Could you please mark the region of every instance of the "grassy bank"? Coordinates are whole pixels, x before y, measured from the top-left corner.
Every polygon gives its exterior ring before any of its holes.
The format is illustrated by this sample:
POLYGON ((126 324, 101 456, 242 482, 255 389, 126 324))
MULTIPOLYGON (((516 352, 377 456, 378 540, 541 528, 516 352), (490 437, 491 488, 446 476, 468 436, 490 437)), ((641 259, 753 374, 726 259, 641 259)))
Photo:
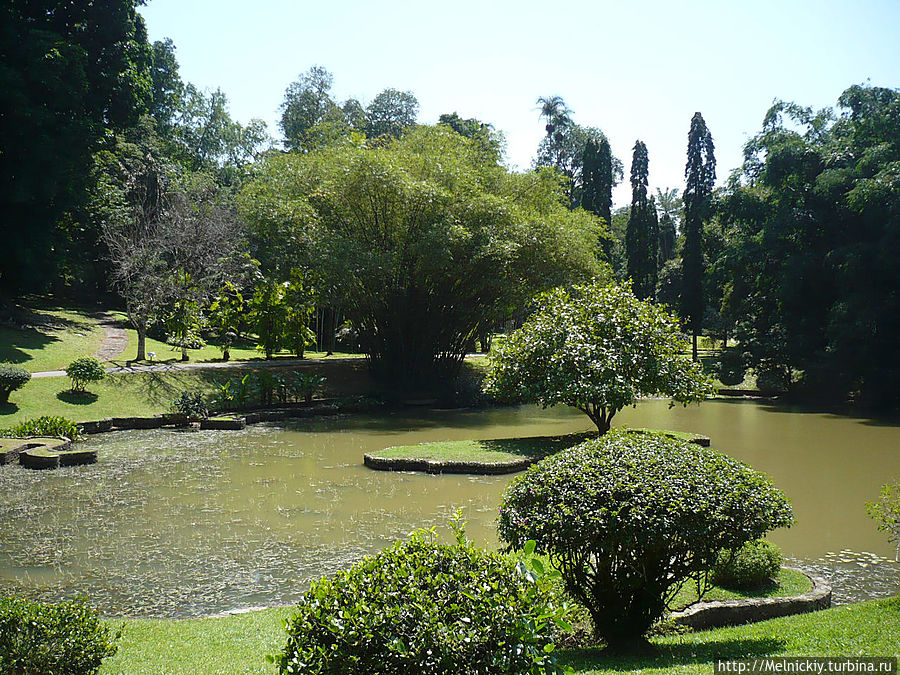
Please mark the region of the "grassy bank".
MULTIPOLYGON (((812 584, 809 578, 801 572, 789 569, 782 568, 775 582, 754 592, 740 592, 718 587, 713 587, 701 598, 705 601, 731 600, 750 597, 755 598, 769 598, 786 597, 800 595, 812 589, 812 584)), ((681 609, 699 600, 695 584, 689 581, 682 587, 671 605, 675 609, 681 609)))
MULTIPOLYGON (((77 421, 102 419, 107 417, 146 416, 169 411, 173 401, 184 390, 199 390, 205 395, 212 395, 217 389, 217 382, 240 376, 245 370, 230 369, 192 370, 173 370, 111 375, 102 381, 91 384, 86 394, 71 394, 69 378, 61 377, 34 378, 21 389, 12 393, 9 404, 0 405, 0 427, 10 426, 26 419, 47 415, 58 415, 77 421)), ((330 395, 339 396, 362 394, 371 392, 371 382, 364 362, 354 363, 320 361, 300 368, 312 370, 326 377, 326 390, 330 395)))
POLYGON ((62 369, 77 357, 94 355, 104 341, 104 330, 98 325, 96 310, 52 308, 39 309, 22 310, 25 324, 17 327, 0 326, 0 361, 18 365, 31 372, 62 369))
MULTIPOLYGON (((897 655, 900 648, 900 597, 840 607, 820 612, 777 619, 750 625, 653 638, 659 653, 650 657, 607 656, 601 648, 561 650, 560 657, 578 673, 591 674, 633 672, 668 674, 711 672, 711 664, 719 657, 860 655, 897 655)), ((123 673, 130 675, 227 674, 274 673, 274 668, 265 662, 265 654, 279 652, 286 638, 281 622, 291 614, 292 608, 278 608, 220 618, 177 621, 127 619, 118 654, 105 662, 100 672, 104 675, 123 673)), ((121 626, 121 621, 109 620, 111 627, 121 626)))

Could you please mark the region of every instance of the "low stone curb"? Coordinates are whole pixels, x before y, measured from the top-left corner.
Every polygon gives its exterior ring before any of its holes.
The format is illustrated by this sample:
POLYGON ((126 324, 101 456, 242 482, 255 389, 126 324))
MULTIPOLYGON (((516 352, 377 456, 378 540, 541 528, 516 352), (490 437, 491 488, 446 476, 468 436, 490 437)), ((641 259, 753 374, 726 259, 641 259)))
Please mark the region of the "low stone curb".
POLYGON ((387 458, 374 455, 364 454, 364 465, 374 470, 393 471, 417 471, 432 474, 450 473, 454 474, 497 475, 517 472, 526 469, 543 457, 525 457, 521 459, 495 463, 456 461, 447 461, 424 459, 402 458, 387 458))
POLYGON ((832 588, 829 582, 823 578, 806 575, 813 582, 813 589, 801 595, 781 598, 755 598, 695 603, 684 610, 672 613, 669 618, 679 625, 698 630, 709 629, 754 622, 785 616, 810 612, 830 608, 832 599, 832 588))
POLYGON ((72 443, 69 439, 61 437, 31 437, 20 439, 8 439, 17 441, 0 454, 0 464, 5 464, 17 461, 25 468, 34 469, 55 469, 61 467, 93 463, 97 461, 97 450, 71 450, 72 443))

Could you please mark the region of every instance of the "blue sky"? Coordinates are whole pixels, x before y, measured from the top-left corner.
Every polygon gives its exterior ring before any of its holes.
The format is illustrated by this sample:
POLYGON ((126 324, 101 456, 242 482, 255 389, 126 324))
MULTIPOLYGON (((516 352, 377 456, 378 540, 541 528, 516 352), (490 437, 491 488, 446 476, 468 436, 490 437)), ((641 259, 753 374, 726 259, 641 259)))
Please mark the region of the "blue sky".
MULTIPOLYGON (((833 105, 846 86, 861 83, 900 88, 900 0, 813 0, 686 2, 544 2, 516 1, 395 2, 268 0, 151 0, 142 8, 151 40, 173 38, 183 79, 206 89, 220 88, 228 95, 232 115, 244 123, 255 116, 266 121, 273 136, 281 136, 276 122, 286 86, 312 65, 322 65, 334 74, 334 95, 339 101, 353 95, 365 104, 387 87, 413 91, 420 103, 420 122, 433 124, 441 113, 452 112, 491 123, 506 134, 509 164, 527 169, 544 130, 535 104, 538 96, 562 95, 578 123, 602 128, 628 171, 634 141, 641 138, 649 148, 651 187, 682 187, 687 134, 693 112, 701 111, 715 139, 720 181, 740 164, 743 143, 758 130, 767 109, 776 97, 817 108, 833 105)), ((626 181, 615 192, 616 205, 628 204, 631 193, 626 181)))

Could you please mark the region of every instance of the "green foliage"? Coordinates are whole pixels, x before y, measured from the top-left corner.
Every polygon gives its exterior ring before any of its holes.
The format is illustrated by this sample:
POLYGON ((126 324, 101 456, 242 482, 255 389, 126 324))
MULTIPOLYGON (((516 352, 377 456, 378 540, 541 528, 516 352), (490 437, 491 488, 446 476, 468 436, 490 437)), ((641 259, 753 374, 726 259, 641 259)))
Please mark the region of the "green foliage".
POLYGON ((15 437, 29 437, 33 436, 52 437, 64 437, 74 441, 82 438, 82 429, 76 422, 59 416, 42 416, 21 422, 9 428, 0 430, 0 436, 15 437))
POLYGON ((536 402, 545 407, 561 403, 576 407, 590 417, 602 435, 608 430, 613 416, 624 407, 633 404, 641 396, 665 395, 682 404, 699 401, 712 392, 711 385, 699 366, 683 356, 684 343, 678 331, 677 321, 658 306, 636 299, 628 286, 595 284, 577 287, 570 291, 557 289, 539 297, 537 309, 521 328, 502 338, 497 338, 490 354, 490 369, 485 380, 485 391, 501 399, 536 402))
POLYGON ((54 277, 59 263, 65 263, 73 274, 94 269, 97 259, 97 228, 79 221, 90 181, 91 155, 109 131, 132 126, 150 98, 150 51, 137 0, 113 0, 102 3, 2 3, 0 10, 0 52, 4 55, 0 73, 3 95, 0 101, 0 207, 4 220, 4 249, 0 261, 0 287, 8 297, 29 289, 43 290, 54 277))
POLYGON ((547 587, 522 562, 472 546, 458 525, 456 545, 437 544, 433 532, 416 531, 408 542, 399 543, 331 577, 315 581, 300 604, 297 615, 287 622, 288 643, 276 662, 281 673, 536 673, 563 672, 556 665, 551 632, 554 621, 561 621, 566 609, 555 605, 547 587))
POLYGON ((740 384, 745 378, 746 369, 742 352, 739 349, 731 348, 723 350, 718 359, 718 379, 724 384, 728 386, 732 386, 740 384))
POLYGON ((10 393, 25 386, 31 378, 31 373, 21 367, 4 363, 0 363, 0 404, 7 403, 10 393))
POLYGON ((414 125, 418 114, 419 104, 413 93, 409 91, 402 92, 392 88, 388 88, 376 95, 365 111, 366 119, 366 135, 370 138, 376 138, 382 136, 398 137, 407 129, 414 125))
POLYGON ((772 396, 782 394, 786 392, 790 385, 790 379, 783 369, 771 368, 756 371, 756 386, 763 395, 772 396))
POLYGON ((648 198, 648 155, 646 145, 638 139, 634 147, 631 171, 632 201, 625 240, 626 246, 627 275, 632 281, 634 292, 639 299, 655 299, 658 274, 658 222, 655 205, 652 198, 648 198))
POLYGON ((485 155, 480 144, 441 125, 414 128, 397 140, 376 148, 335 147, 305 154, 272 154, 261 164, 257 178, 241 194, 242 209, 258 243, 263 271, 284 279, 295 266, 309 270, 326 303, 341 309, 359 332, 360 343, 378 370, 398 383, 429 379, 435 370, 456 371, 473 336, 509 318, 513 309, 524 305, 535 292, 603 272, 594 252, 601 228, 596 218, 583 211, 568 212, 560 203, 560 179, 551 172, 512 174, 485 155))
POLYGON ((285 328, 285 286, 271 279, 263 279, 257 286, 253 296, 249 303, 252 320, 258 336, 258 349, 264 352, 266 359, 271 359, 274 353, 280 350, 284 338, 285 328))
POLYGON ((198 391, 182 391, 177 399, 172 402, 172 409, 184 415, 189 419, 204 419, 209 416, 209 412, 203 398, 202 392, 198 391))
POLYGON ((72 391, 79 392, 84 392, 87 384, 103 380, 106 376, 106 372, 102 363, 95 357, 79 357, 73 361, 66 367, 65 372, 70 379, 72 384, 72 391))
MULTIPOLYGON (((685 171, 686 185, 683 197, 684 203, 682 274, 681 314, 687 327, 696 337, 701 330, 705 305, 703 290, 703 223, 711 216, 712 194, 716 176, 715 171, 714 142, 701 114, 697 111, 692 118, 688 138, 687 161, 685 171)), ((697 360, 696 346, 692 357, 697 360)))
POLYGON ((867 514, 877 523, 878 529, 888 534, 889 541, 896 544, 895 560, 900 558, 900 483, 882 485, 879 501, 866 503, 867 514))
POLYGON ((322 390, 326 381, 326 377, 313 373, 305 373, 297 372, 289 382, 289 391, 299 399, 300 397, 308 403, 311 402, 314 395, 322 390))
POLYGON ((729 237, 723 256, 731 283, 729 305, 737 322, 735 334, 749 355, 751 367, 803 373, 797 389, 806 395, 841 400, 849 398, 881 407, 894 407, 900 402, 900 352, 895 348, 900 340, 900 203, 900 133, 896 121, 900 112, 900 90, 868 86, 850 86, 838 100, 839 111, 816 111, 791 103, 777 101, 767 114, 760 132, 746 144, 743 172, 728 191, 720 212, 729 237))
POLYGON ((662 614, 685 580, 692 578, 703 584, 721 549, 735 549, 772 529, 789 525, 793 514, 786 499, 765 476, 722 454, 685 442, 663 437, 615 432, 542 460, 508 486, 501 506, 498 526, 501 538, 513 548, 522 548, 527 540, 536 540, 538 551, 548 554, 563 578, 567 592, 590 612, 596 632, 612 645, 623 645, 639 639, 662 614))
POLYGON ((230 281, 226 281, 216 297, 208 308, 208 324, 216 333, 219 338, 219 346, 223 353, 223 360, 227 362, 230 358, 230 348, 237 337, 244 322, 247 309, 242 292, 230 281))
POLYGON ((760 588, 771 581, 777 576, 783 562, 783 556, 778 546, 764 539, 758 539, 746 543, 737 550, 720 552, 710 575, 711 581, 716 585, 724 588, 750 591, 760 588))
POLYGON ((27 673, 61 675, 88 675, 98 672, 102 660, 115 654, 120 633, 114 634, 101 622, 97 613, 82 600, 57 604, 45 604, 12 597, 0 598, 0 675, 21 675, 27 673))

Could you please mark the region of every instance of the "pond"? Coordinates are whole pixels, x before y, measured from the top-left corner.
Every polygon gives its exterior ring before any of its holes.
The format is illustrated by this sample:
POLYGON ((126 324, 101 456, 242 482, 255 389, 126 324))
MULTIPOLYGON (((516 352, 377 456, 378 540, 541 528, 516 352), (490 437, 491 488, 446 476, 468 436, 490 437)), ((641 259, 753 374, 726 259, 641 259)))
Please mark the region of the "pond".
MULTIPOLYGON (((0 467, 0 592, 16 592, 46 600, 85 594, 106 615, 181 617, 198 616, 243 607, 294 603, 313 580, 406 537, 414 528, 435 527, 443 534, 452 511, 462 507, 470 536, 482 545, 497 546, 494 522, 501 495, 511 476, 494 477, 376 472, 361 466, 362 454, 389 446, 437 440, 562 434, 591 428, 586 417, 568 409, 519 408, 482 411, 438 411, 343 417, 248 427, 244 432, 176 432, 169 430, 119 432, 93 437, 85 443, 101 450, 98 464, 39 473, 14 466, 0 467)), ((619 414, 618 425, 662 427, 708 434, 715 447, 769 474, 793 501, 797 525, 770 535, 796 563, 833 576, 842 588, 837 599, 851 600, 900 592, 900 567, 893 562, 893 548, 866 515, 864 503, 877 497, 880 484, 900 478, 900 427, 855 418, 809 412, 740 400, 718 400, 687 408, 669 408, 666 401, 646 401, 619 414)))

